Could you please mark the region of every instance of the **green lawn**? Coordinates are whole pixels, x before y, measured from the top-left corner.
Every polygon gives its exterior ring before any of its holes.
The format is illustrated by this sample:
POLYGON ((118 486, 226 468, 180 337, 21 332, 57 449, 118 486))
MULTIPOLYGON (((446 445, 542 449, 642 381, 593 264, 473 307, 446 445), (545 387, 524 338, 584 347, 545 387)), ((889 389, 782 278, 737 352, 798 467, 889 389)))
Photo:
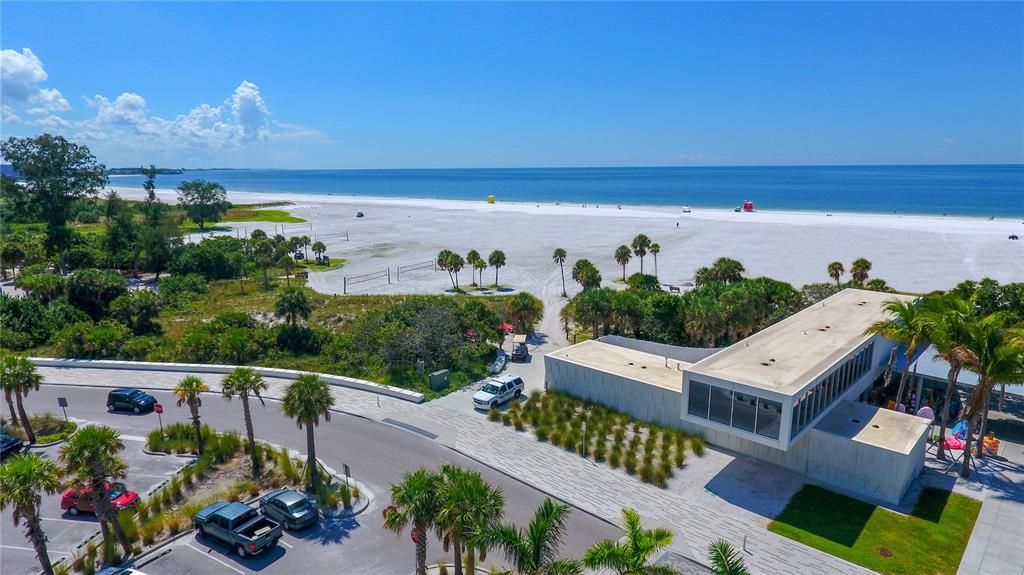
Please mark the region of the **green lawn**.
POLYGON ((769 530, 883 574, 955 575, 981 507, 981 502, 965 496, 931 488, 924 489, 912 514, 906 516, 814 486, 805 486, 789 503, 781 515, 768 526, 769 530))
POLYGON ((312 272, 318 272, 329 271, 341 268, 346 262, 346 260, 342 258, 329 258, 329 263, 325 265, 316 263, 316 259, 311 259, 301 260, 297 262, 297 269, 302 270, 306 270, 312 272))
POLYGON ((293 216, 288 212, 284 210, 274 209, 255 209, 232 207, 220 222, 261 222, 284 223, 302 223, 307 221, 302 218, 293 216))

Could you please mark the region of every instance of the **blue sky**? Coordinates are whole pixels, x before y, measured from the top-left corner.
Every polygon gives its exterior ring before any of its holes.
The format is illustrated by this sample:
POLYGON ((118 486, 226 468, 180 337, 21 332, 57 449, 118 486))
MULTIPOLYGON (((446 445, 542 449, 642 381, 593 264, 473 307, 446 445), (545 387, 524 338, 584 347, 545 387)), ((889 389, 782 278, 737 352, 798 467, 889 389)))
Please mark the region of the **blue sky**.
POLYGON ((86 144, 109 166, 137 165, 314 168, 935 163, 1024 163, 1024 4, 946 3, 505 4, 173 3, 2 3, 3 135, 57 131, 86 144))

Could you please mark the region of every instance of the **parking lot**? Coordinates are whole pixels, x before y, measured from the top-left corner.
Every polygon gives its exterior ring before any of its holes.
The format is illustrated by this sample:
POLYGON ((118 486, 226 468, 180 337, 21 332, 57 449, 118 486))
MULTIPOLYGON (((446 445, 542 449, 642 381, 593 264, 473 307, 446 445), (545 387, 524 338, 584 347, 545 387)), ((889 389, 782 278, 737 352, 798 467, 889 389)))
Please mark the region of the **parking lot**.
MULTIPOLYGON (((50 496, 43 496, 41 507, 43 528, 48 538, 48 550, 53 561, 63 558, 69 558, 88 537, 99 531, 99 525, 94 515, 85 513, 73 516, 60 508, 61 493, 50 496)), ((145 441, 141 436, 121 435, 126 448, 122 455, 128 466, 128 475, 124 482, 129 489, 143 496, 167 479, 186 463, 189 459, 173 456, 162 456, 150 455, 143 452, 145 441)), ((23 529, 14 527, 8 514, 5 514, 0 525, 0 571, 5 575, 26 575, 38 573, 39 568, 35 553, 23 534, 23 529)), ((31 450, 53 460, 58 460, 60 444, 48 447, 31 450)), ((77 421, 81 425, 87 422, 77 421)))

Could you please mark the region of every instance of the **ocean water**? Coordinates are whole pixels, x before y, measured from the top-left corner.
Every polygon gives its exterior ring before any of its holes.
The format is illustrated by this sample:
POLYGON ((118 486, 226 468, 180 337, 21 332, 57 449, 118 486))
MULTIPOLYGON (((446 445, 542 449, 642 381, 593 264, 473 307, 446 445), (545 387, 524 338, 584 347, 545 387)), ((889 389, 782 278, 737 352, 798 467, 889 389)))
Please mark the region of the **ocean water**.
MULTIPOLYGON (((554 203, 654 205, 732 208, 750 199, 758 209, 919 214, 1016 217, 1024 216, 1024 165, 965 165, 919 166, 693 167, 418 169, 384 170, 204 170, 157 177, 158 188, 175 188, 181 181, 198 178, 215 181, 236 192, 295 193, 480 200, 494 194, 498 201, 554 203)), ((142 176, 112 176, 111 185, 142 188, 142 176)))

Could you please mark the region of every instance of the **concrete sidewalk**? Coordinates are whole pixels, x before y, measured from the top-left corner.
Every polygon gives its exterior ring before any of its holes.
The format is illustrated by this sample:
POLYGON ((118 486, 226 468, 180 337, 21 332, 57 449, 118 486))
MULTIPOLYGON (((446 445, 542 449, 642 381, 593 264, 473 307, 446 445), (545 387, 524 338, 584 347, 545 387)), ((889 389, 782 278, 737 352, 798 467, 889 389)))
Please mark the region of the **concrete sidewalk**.
POLYGON ((980 460, 969 484, 958 478, 955 490, 983 500, 982 508, 958 570, 958 575, 1024 575, 1024 480, 1024 445, 1003 441, 998 456, 980 460))
MULTIPOLYGON (((393 424, 405 423, 470 457, 498 470, 518 478, 575 506, 617 523, 623 506, 635 507, 645 518, 673 526, 679 539, 702 561, 708 545, 715 539, 722 538, 745 550, 744 559, 754 573, 789 575, 829 574, 838 575, 871 573, 863 568, 684 499, 673 493, 643 483, 619 471, 598 465, 546 443, 537 442, 531 435, 434 405, 419 405, 352 389, 332 388, 339 411, 393 424)), ((170 372, 61 368, 39 368, 47 383, 92 386, 132 386, 154 389, 171 389, 181 378, 183 374, 170 372)), ((268 398, 281 398, 289 381, 268 378, 268 398)), ((220 375, 205 374, 201 376, 213 390, 219 390, 220 375)))

